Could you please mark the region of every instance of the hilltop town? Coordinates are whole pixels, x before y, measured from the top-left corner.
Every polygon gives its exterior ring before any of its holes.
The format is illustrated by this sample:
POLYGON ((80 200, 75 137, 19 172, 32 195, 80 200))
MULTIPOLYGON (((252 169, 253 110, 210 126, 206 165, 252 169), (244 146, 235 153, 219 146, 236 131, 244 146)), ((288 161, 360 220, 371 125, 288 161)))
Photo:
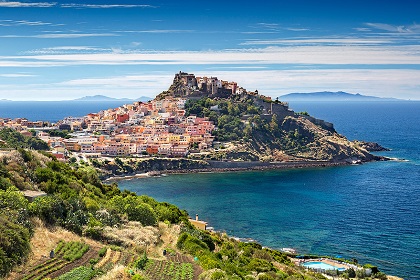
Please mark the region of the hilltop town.
POLYGON ((155 99, 148 102, 137 102, 79 117, 68 117, 54 124, 40 121, 34 122, 24 119, 0 119, 0 127, 8 127, 27 135, 34 134, 49 145, 53 155, 62 160, 73 157, 72 153, 81 154, 84 159, 104 157, 159 157, 201 159, 248 161, 276 161, 317 160, 329 161, 344 160, 370 160, 374 159, 367 151, 336 133, 332 124, 312 117, 305 113, 296 113, 285 103, 260 94, 256 91, 249 91, 233 82, 220 80, 216 77, 197 77, 193 74, 178 72, 175 76, 169 89, 158 95, 155 99))
MULTIPOLYGON (((52 126, 46 122, 40 121, 32 122, 26 119, 0 119, 0 127, 8 127, 27 135, 31 135, 30 129, 37 130, 37 137, 48 143, 57 157, 62 158, 68 155, 68 151, 85 153, 91 156, 105 155, 114 156, 145 155, 160 155, 178 157, 186 157, 192 149, 202 151, 213 147, 214 137, 212 133, 216 125, 206 117, 202 118, 192 115, 186 117, 185 104, 188 99, 206 96, 215 97, 226 97, 244 94, 258 95, 258 92, 247 92, 243 87, 238 87, 236 83, 219 80, 215 77, 196 77, 192 74, 179 72, 174 79, 174 95, 161 96, 149 102, 136 102, 113 109, 106 110, 80 117, 68 117, 52 126), (47 132, 54 129, 72 131, 69 139, 52 136, 47 132)), ((260 98, 270 100, 270 97, 260 96, 260 98)), ((217 105, 210 110, 218 111, 217 105)))

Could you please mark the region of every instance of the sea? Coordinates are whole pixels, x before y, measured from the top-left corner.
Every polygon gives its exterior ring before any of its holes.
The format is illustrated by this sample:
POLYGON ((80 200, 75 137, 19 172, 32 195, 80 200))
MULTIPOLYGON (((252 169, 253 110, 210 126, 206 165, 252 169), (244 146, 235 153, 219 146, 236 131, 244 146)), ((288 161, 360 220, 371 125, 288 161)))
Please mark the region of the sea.
POLYGON ((9 118, 13 119, 18 118, 25 118, 31 121, 45 121, 54 123, 67 117, 81 117, 91 113, 95 113, 104 110, 121 106, 128 103, 127 101, 0 101, 0 118, 9 118))
POLYGON ((297 112, 306 111, 313 116, 334 123, 335 129, 351 140, 361 140, 378 142, 392 151, 375 153, 396 159, 388 162, 374 162, 358 165, 323 168, 217 173, 185 174, 133 179, 119 182, 120 188, 151 196, 160 201, 167 201, 187 210, 192 218, 198 213, 200 219, 208 222, 211 227, 235 237, 254 240, 265 246, 277 249, 294 248, 300 254, 315 254, 356 259, 361 263, 370 263, 378 266, 381 271, 407 279, 420 279, 420 102, 290 102, 290 107, 297 112))
MULTIPOLYGON (((299 254, 314 254, 344 257, 350 259, 356 258, 360 263, 370 263, 378 266, 381 271, 407 279, 420 279, 420 101, 397 102, 290 102, 290 108, 297 112, 306 111, 312 116, 334 123, 335 130, 351 140, 361 140, 377 142, 392 151, 375 153, 396 159, 388 162, 373 162, 360 165, 320 168, 218 173, 183 174, 125 180, 118 183, 120 188, 151 196, 157 200, 170 202, 187 211, 193 217, 197 214, 213 228, 239 238, 254 240, 265 246, 277 249, 288 247, 296 249, 299 254)), ((41 120, 55 122, 68 116, 81 116, 104 109, 120 106, 124 102, 0 102, 0 117, 25 117, 31 120, 41 120)))

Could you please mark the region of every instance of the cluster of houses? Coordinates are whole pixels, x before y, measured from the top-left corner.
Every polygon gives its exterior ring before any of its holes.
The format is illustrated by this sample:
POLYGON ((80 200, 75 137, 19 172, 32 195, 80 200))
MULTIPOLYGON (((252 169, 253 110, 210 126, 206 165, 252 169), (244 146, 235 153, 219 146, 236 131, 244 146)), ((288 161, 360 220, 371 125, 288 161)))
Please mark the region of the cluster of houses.
POLYGON ((204 150, 212 146, 214 138, 211 134, 216 126, 206 118, 191 116, 186 117, 184 108, 186 99, 168 97, 162 100, 155 100, 145 103, 137 102, 114 109, 105 110, 98 113, 92 113, 82 118, 67 118, 58 123, 58 129, 74 131, 70 139, 59 139, 58 143, 46 133, 39 133, 38 137, 50 144, 53 149, 60 145, 70 151, 96 155, 122 156, 137 155, 159 155, 177 157, 185 157, 191 149, 204 150))
POLYGON ((40 122, 39 125, 33 125, 24 119, 0 119, 0 126, 13 128, 23 134, 32 135, 31 130, 36 130, 37 137, 48 143, 56 157, 65 158, 67 151, 84 153, 93 157, 102 155, 115 156, 144 155, 161 155, 175 157, 184 157, 192 150, 205 150, 212 146, 215 137, 211 135, 216 126, 206 118, 201 118, 194 116, 186 117, 184 107, 186 102, 185 98, 166 97, 162 100, 154 100, 146 103, 137 102, 112 109, 104 110, 97 113, 92 113, 80 118, 69 117, 49 127, 47 123, 40 122), (57 129, 71 131, 70 138, 66 138, 50 135, 48 129, 55 130, 57 129))

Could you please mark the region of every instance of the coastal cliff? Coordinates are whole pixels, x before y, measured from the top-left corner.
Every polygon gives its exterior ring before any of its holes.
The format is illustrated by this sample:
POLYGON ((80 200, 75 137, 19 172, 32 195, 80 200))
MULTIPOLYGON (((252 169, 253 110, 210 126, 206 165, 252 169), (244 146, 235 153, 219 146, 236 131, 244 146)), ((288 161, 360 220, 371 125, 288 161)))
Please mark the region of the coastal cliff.
POLYGON ((346 162, 365 162, 375 160, 384 160, 385 158, 372 155, 369 151, 383 149, 379 144, 357 141, 351 142, 334 130, 333 124, 308 115, 306 112, 296 113, 286 103, 277 99, 274 101, 256 91, 250 91, 237 87, 236 83, 221 81, 214 77, 210 78, 196 77, 192 74, 181 72, 175 76, 173 83, 168 90, 158 95, 157 99, 162 100, 172 98, 183 98, 187 99, 185 106, 186 116, 195 116, 210 119, 216 126, 212 134, 216 138, 213 147, 200 152, 190 153, 189 157, 194 159, 277 162, 310 161, 346 162))

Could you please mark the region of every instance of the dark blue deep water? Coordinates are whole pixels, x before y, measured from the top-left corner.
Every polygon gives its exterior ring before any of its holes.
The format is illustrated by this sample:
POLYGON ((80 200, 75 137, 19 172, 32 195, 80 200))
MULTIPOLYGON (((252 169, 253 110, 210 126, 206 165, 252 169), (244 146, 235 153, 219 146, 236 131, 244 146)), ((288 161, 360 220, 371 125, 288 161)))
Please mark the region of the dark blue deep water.
POLYGON ((308 111, 311 115, 334 123, 337 131, 348 138, 378 142, 392 151, 379 154, 407 160, 403 161, 377 162, 362 165, 328 168, 211 174, 170 175, 157 178, 136 179, 119 182, 120 188, 151 196, 160 201, 167 201, 187 210, 192 215, 197 214, 217 230, 221 230, 238 237, 255 239, 263 245, 275 248, 290 247, 295 248, 301 253, 339 255, 349 258, 357 258, 359 262, 377 264, 382 271, 408 279, 420 279, 420 102, 291 103, 290 107, 296 111, 308 111))

